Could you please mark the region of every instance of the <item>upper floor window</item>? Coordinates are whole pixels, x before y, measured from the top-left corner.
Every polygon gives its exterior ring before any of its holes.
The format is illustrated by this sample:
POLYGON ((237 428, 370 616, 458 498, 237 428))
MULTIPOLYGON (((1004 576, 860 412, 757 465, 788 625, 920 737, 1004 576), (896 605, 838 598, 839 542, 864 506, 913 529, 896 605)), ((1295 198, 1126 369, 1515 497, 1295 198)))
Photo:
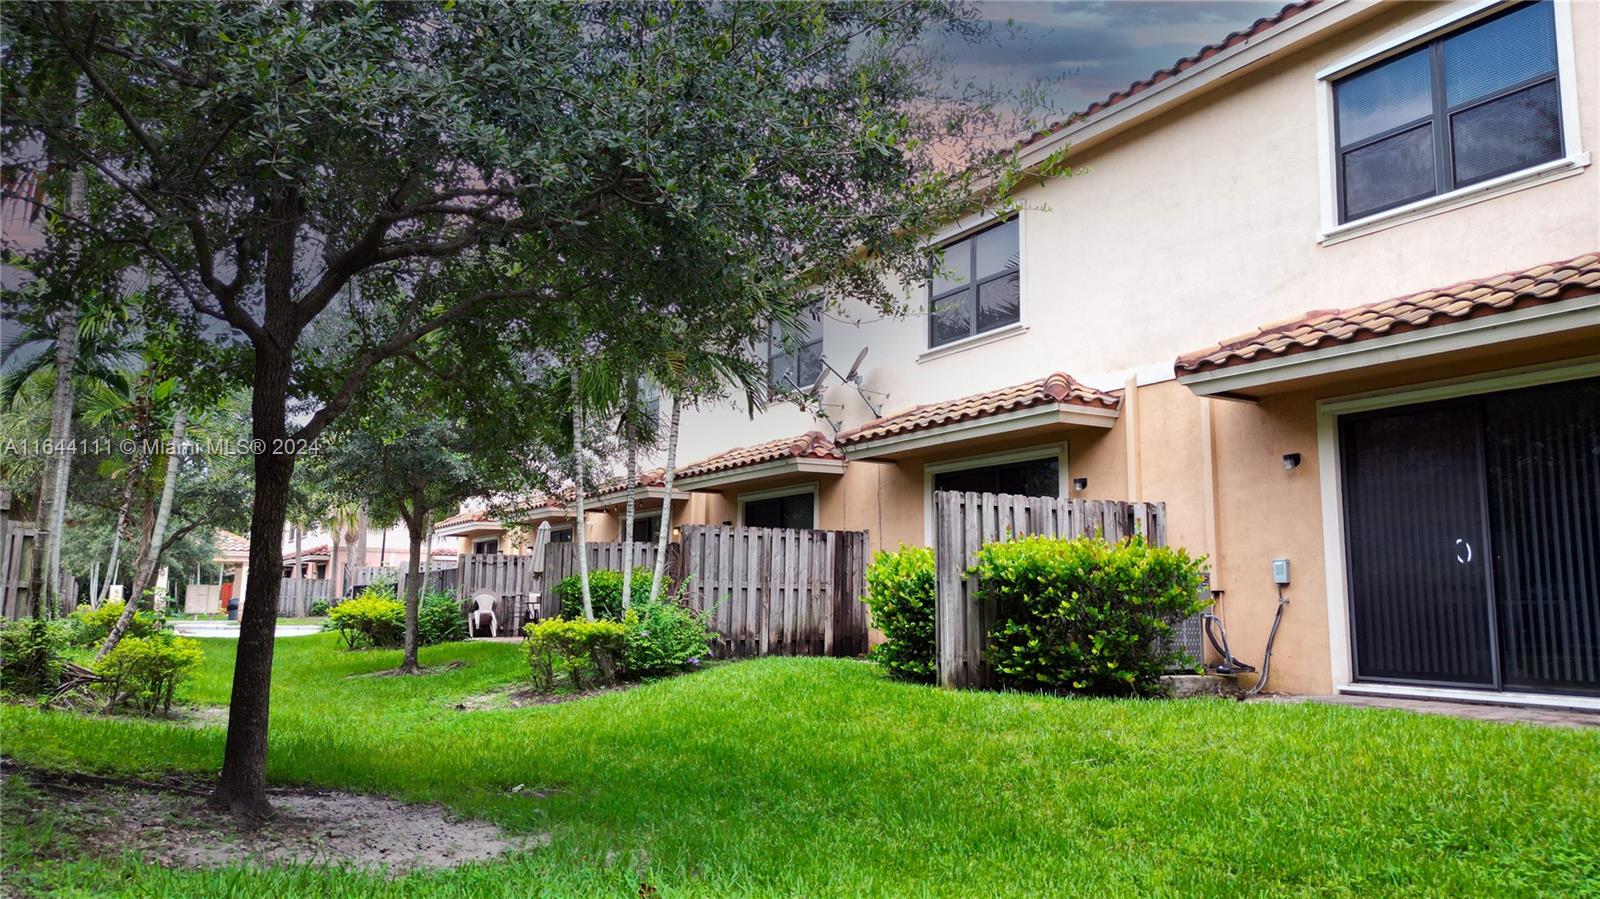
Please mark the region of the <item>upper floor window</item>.
POLYGON ((935 347, 967 338, 1020 321, 1020 285, 1019 220, 1014 218, 942 248, 942 261, 936 257, 932 262, 929 304, 929 346, 935 347))
POLYGON ((1339 212, 1341 224, 1560 158, 1563 154, 1553 6, 1550 0, 1519 5, 1341 79, 1334 84, 1339 212))
POLYGON ((822 348, 821 303, 811 305, 801 316, 800 331, 787 333, 776 323, 770 326, 768 348, 768 385, 774 394, 809 388, 822 372, 822 348))

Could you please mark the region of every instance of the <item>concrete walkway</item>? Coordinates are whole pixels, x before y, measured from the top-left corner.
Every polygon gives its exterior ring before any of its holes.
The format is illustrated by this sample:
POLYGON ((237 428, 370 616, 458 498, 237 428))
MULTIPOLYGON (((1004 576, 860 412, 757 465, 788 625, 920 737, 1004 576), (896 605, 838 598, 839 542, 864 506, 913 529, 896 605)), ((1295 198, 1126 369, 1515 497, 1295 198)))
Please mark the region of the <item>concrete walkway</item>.
POLYGON ((1519 723, 1578 728, 1600 728, 1600 712, 1511 706, 1490 704, 1353 695, 1304 696, 1304 701, 1368 708, 1396 709, 1424 714, 1432 714, 1505 723, 1519 723))

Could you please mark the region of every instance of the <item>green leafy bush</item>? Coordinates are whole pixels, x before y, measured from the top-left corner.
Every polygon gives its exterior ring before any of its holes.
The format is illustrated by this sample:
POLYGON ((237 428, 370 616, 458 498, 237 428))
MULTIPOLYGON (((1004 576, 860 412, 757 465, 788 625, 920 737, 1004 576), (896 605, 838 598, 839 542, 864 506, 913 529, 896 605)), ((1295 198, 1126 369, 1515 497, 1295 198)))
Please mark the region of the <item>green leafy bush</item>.
POLYGON ((329 615, 332 606, 328 600, 319 598, 311 601, 307 609, 309 617, 324 617, 329 615))
MULTIPOLYGON (((592 608, 596 618, 617 621, 622 619, 622 573, 608 570, 590 571, 589 577, 592 608)), ((572 575, 557 583, 553 592, 559 604, 561 616, 571 619, 584 618, 581 584, 579 575, 572 575)), ((631 586, 631 606, 648 601, 653 570, 641 567, 635 569, 631 586)))
POLYGON ((21 695, 37 696, 49 693, 59 685, 64 651, 68 645, 69 629, 56 623, 36 618, 13 621, 0 630, 0 690, 21 695))
POLYGON ((1151 546, 1136 537, 1113 545, 1097 538, 1063 539, 1034 537, 983 546, 969 575, 979 577, 978 600, 995 603, 996 617, 985 653, 1003 687, 1107 695, 1158 695, 1161 675, 1183 655, 1168 647, 1173 625, 1203 609, 1201 562, 1180 549, 1151 546))
POLYGON ((884 633, 885 641, 872 649, 870 656, 892 676, 909 681, 932 682, 935 675, 935 625, 936 573, 934 552, 928 547, 903 547, 894 552, 878 552, 866 572, 867 594, 863 599, 870 610, 872 625, 884 633))
POLYGON ((709 654, 713 634, 709 624, 709 612, 698 614, 671 600, 659 600, 654 603, 647 601, 634 605, 623 617, 626 644, 622 661, 623 673, 630 677, 642 677, 666 674, 698 666, 709 654))
POLYGON ((169 711, 175 688, 198 667, 204 657, 198 641, 163 633, 148 637, 125 637, 94 669, 104 680, 97 686, 108 696, 108 708, 127 701, 143 714, 152 714, 158 710, 169 711))
POLYGON ((350 649, 361 647, 390 648, 401 646, 405 630, 405 606, 380 590, 369 588, 357 596, 332 607, 329 614, 329 625, 338 630, 350 649))
POLYGON ((441 643, 467 639, 466 619, 458 602, 452 594, 441 592, 429 592, 420 599, 418 614, 418 642, 422 647, 441 643))
POLYGON ((587 684, 608 684, 615 681, 619 662, 626 649, 626 628, 619 622, 574 620, 559 617, 527 625, 525 647, 535 687, 546 692, 554 690, 558 676, 565 673, 573 689, 581 689, 587 684))
MULTIPOLYGON (((94 647, 104 642, 124 610, 125 604, 120 599, 104 602, 98 609, 80 605, 68 618, 72 625, 70 639, 73 646, 83 648, 94 647)), ((147 638, 165 629, 165 619, 151 610, 140 610, 135 612, 124 637, 147 638)))

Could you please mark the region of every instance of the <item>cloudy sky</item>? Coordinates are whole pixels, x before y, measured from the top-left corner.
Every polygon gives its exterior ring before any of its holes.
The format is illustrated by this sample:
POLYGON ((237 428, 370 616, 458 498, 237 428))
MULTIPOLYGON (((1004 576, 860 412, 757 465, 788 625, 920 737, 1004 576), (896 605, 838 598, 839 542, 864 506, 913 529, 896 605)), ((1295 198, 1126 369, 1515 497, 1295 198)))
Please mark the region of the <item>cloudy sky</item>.
POLYGON ((984 16, 994 24, 994 40, 948 48, 974 79, 1018 87, 1039 79, 1049 80, 1048 93, 1059 113, 1077 111, 1222 37, 1280 9, 1286 0, 1112 0, 1103 3, 1084 0, 990 0, 981 4, 984 16))

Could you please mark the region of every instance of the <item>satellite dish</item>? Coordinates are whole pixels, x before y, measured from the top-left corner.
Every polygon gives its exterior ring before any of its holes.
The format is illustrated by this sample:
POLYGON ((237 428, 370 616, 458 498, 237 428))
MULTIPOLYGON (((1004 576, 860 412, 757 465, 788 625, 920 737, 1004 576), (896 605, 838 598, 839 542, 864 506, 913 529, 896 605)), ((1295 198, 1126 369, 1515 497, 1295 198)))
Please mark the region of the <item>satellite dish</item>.
POLYGON ((850 381, 856 379, 861 365, 868 353, 868 347, 863 346, 849 369, 848 373, 844 376, 843 380, 850 381))
POLYGON ((820 367, 816 378, 810 387, 809 392, 814 395, 818 394, 829 371, 827 366, 820 367))

